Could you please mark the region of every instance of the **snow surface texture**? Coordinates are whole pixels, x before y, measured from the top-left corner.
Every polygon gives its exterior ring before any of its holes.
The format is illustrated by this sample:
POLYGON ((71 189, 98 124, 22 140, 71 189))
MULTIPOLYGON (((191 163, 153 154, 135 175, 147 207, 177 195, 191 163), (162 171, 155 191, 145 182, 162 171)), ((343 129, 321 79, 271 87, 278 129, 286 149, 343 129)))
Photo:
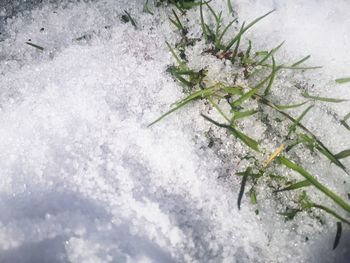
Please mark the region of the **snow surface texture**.
MULTIPOLYGON (((166 67, 174 62, 164 44, 177 37, 168 21, 165 10, 161 9, 153 16, 141 12, 142 6, 139 1, 119 1, 106 0, 87 3, 45 3, 39 8, 19 13, 2 25, 4 38, 0 45, 0 138, 0 262, 240 262, 345 262, 348 256, 349 234, 345 232, 336 251, 330 250, 335 232, 333 224, 323 226, 303 217, 287 223, 270 207, 263 210, 258 218, 245 199, 241 212, 235 206, 240 179, 232 177, 221 181, 218 177, 227 177, 225 164, 217 153, 208 149, 204 134, 209 128, 209 124, 198 118, 200 104, 177 113, 152 128, 145 126, 182 95, 181 88, 165 73, 166 67), (130 23, 124 25, 120 19, 123 9, 129 10, 140 26, 135 30, 130 23), (43 53, 23 43, 29 40, 46 48, 43 53)), ((278 11, 252 31, 250 38, 262 46, 271 47, 281 40, 287 40, 285 58, 293 58, 312 53, 315 62, 328 66, 320 73, 310 73, 307 77, 318 81, 321 75, 324 86, 315 86, 315 92, 334 95, 334 90, 349 98, 348 86, 334 87, 328 82, 333 78, 348 74, 344 69, 350 68, 350 59, 342 56, 349 54, 348 38, 350 4, 343 1, 316 1, 238 1, 235 5, 240 17, 250 20, 274 7, 278 11)), ((324 111, 331 110, 343 115, 349 108, 349 104, 330 108, 320 108, 307 120, 335 150, 349 148, 349 135, 339 127, 323 129, 318 116, 328 117, 324 111), (338 136, 328 136, 327 131, 334 134, 338 136)), ((223 7, 226 1, 215 1, 216 8, 223 7)), ((6 16, 11 13, 8 6, 1 12, 6 16)), ((328 164, 318 168, 332 170, 328 164)), ((189 14, 197 19, 198 14, 189 14)), ((331 184, 338 185, 335 179, 331 184)))

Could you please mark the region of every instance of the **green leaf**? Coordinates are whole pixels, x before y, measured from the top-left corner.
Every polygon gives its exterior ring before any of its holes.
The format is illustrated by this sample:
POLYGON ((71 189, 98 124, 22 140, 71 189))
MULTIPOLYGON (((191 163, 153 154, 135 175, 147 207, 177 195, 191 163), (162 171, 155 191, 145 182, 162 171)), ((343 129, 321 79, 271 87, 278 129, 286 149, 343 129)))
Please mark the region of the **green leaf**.
POLYGON ((302 93, 302 95, 303 97, 312 99, 320 101, 334 103, 338 103, 342 102, 347 101, 346 99, 342 99, 330 98, 314 96, 310 95, 306 92, 302 93))
POLYGON ((219 127, 225 128, 229 130, 235 137, 239 139, 245 144, 251 148, 256 151, 259 151, 259 143, 232 126, 223 124, 221 124, 215 121, 207 116, 203 114, 200 115, 210 122, 219 127))
POLYGON ((349 149, 342 151, 339 153, 334 156, 338 159, 341 159, 346 158, 350 156, 350 149, 349 149))
POLYGON ((334 80, 338 83, 341 84, 345 83, 350 82, 350 77, 345 77, 347 78, 341 78, 334 80))
POLYGON ((280 156, 278 157, 277 157, 280 162, 287 167, 297 172, 310 182, 310 183, 322 192, 327 196, 332 199, 335 203, 341 207, 346 211, 350 213, 350 205, 347 203, 340 197, 335 193, 322 184, 314 177, 300 166, 295 163, 294 163, 285 157, 281 156, 280 156))
POLYGON ((282 189, 277 190, 274 192, 278 192, 294 190, 304 187, 310 186, 312 184, 307 180, 302 180, 304 181, 300 181, 289 186, 282 189))

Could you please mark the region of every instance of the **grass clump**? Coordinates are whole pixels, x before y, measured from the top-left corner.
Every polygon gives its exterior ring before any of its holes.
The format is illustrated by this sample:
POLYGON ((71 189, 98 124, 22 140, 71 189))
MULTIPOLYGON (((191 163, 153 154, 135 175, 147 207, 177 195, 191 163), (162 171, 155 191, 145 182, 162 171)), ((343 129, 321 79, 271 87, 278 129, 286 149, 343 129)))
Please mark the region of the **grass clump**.
MULTIPOLYGON (((179 47, 179 43, 175 44, 175 49, 167 41, 166 43, 177 64, 169 66, 167 71, 183 85, 186 96, 181 100, 174 103, 171 109, 152 122, 149 126, 154 125, 172 113, 195 101, 203 100, 222 118, 223 122, 214 119, 208 114, 201 113, 202 117, 216 127, 224 129, 246 148, 247 155, 241 158, 250 161, 245 171, 235 173, 242 178, 237 201, 238 210, 241 208, 246 186, 250 185, 249 195, 251 203, 256 206, 258 202, 256 187, 260 182, 278 186, 271 191, 276 195, 283 195, 287 192, 294 191, 303 191, 291 199, 284 212, 278 213, 291 220, 299 213, 320 210, 334 217, 337 221, 337 235, 335 241, 334 248, 339 242, 342 224, 350 225, 350 221, 346 218, 350 216, 350 204, 320 181, 300 164, 299 152, 309 153, 309 158, 318 155, 328 160, 349 175, 349 171, 340 160, 350 157, 350 150, 345 150, 335 154, 309 129, 303 123, 304 118, 313 108, 316 101, 327 103, 340 103, 346 101, 342 99, 319 97, 310 94, 306 91, 299 93, 302 101, 285 105, 281 105, 272 101, 277 100, 272 93, 278 73, 283 70, 305 70, 319 68, 303 66, 310 57, 309 55, 289 65, 279 64, 276 59, 276 54, 282 48, 284 41, 269 51, 259 51, 253 52, 252 42, 248 40, 248 45, 242 49, 243 35, 256 24, 274 12, 274 9, 248 23, 243 22, 232 37, 228 37, 238 19, 234 17, 225 25, 223 21, 223 13, 215 11, 209 2, 198 1, 186 1, 193 7, 198 6, 202 33, 202 39, 207 45, 201 54, 210 54, 218 59, 230 62, 234 71, 243 72, 243 80, 247 85, 240 84, 236 78, 232 81, 214 82, 208 78, 206 66, 198 71, 188 66, 186 56, 181 55, 188 46, 196 43, 187 41, 179 47), (251 137, 239 122, 251 118, 262 123, 270 122, 274 115, 279 116, 279 121, 283 124, 272 128, 277 135, 278 143, 276 148, 273 152, 261 143, 261 139, 251 137), (315 189, 334 209, 322 204, 318 204, 312 201, 308 193, 311 188, 315 189), (302 179, 289 183, 285 176, 279 176, 278 172, 287 170, 299 175, 302 179), (304 107, 299 117, 294 117, 286 111, 290 109, 295 109, 304 107), (213 18, 214 23, 210 23, 203 18, 205 13, 213 18), (268 159, 262 160, 264 155, 268 155, 268 159), (258 105, 253 109, 251 105, 258 105)), ((186 40, 187 28, 174 9, 170 21, 179 31, 182 37, 181 41, 186 40)), ((165 1, 176 6, 180 9, 184 9, 184 1, 165 1)), ((349 127, 346 122, 350 117, 350 113, 343 118, 342 123, 345 127, 349 127)), ((230 1, 228 1, 228 9, 231 15, 235 15, 230 1)))

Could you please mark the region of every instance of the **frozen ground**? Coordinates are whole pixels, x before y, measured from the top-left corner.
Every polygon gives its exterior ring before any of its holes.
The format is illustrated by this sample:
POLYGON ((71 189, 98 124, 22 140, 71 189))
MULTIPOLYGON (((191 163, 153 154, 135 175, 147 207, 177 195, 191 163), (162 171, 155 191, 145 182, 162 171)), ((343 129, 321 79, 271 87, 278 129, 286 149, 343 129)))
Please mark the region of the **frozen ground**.
MULTIPOLYGON (((86 3, 44 3, 38 8, 9 10, 9 5, 2 5, 1 16, 17 15, 3 22, 0 46, 0 166, 1 170, 0 191, 0 262, 241 262, 348 262, 349 233, 345 231, 338 249, 332 252, 331 247, 335 232, 333 221, 323 226, 302 216, 287 224, 266 201, 258 218, 246 199, 240 212, 235 205, 240 181, 235 177, 227 177, 227 168, 218 154, 208 149, 204 133, 210 126, 197 116, 201 105, 179 112, 150 129, 145 126, 182 95, 181 89, 164 71, 173 61, 163 42, 176 38, 162 8, 153 16, 143 13, 141 1, 122 1, 105 0, 86 3), (129 10, 138 22, 138 30, 121 22, 120 17, 124 9, 129 10), (46 48, 43 53, 24 43, 29 40, 46 48)), ((243 19, 251 19, 273 8, 277 11, 253 30, 249 36, 258 46, 271 48, 284 39, 287 43, 281 59, 299 58, 311 53, 314 63, 326 66, 322 70, 298 76, 315 83, 314 92, 323 95, 333 95, 350 98, 349 85, 334 86, 333 78, 350 75, 349 45, 350 5, 347 1, 311 1, 236 1, 237 13, 243 19)), ((349 111, 349 103, 340 105, 322 106, 307 120, 335 151, 350 147, 349 132, 333 123, 326 113, 330 111, 342 115, 349 111), (334 124, 327 127, 321 123, 327 120, 334 124)), ((333 172, 334 167, 324 164, 318 168, 333 172)), ((213 4, 218 8, 227 2, 218 0, 213 4)), ((349 191, 346 184, 337 191, 349 191)), ((330 184, 339 186, 335 178, 330 184)))

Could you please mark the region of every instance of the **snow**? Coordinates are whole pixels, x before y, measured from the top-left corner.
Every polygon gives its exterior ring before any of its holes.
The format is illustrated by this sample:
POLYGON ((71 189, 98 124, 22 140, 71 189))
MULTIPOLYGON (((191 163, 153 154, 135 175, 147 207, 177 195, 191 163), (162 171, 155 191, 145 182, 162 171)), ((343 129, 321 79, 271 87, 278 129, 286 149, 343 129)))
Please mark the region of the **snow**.
MULTIPOLYGON (((158 8, 153 16, 143 13, 140 1, 123 1, 102 0, 81 2, 64 1, 60 4, 45 2, 38 7, 10 12, 11 7, 7 6, 0 12, 7 17, 0 44, 0 166, 1 170, 0 191, 0 262, 292 262, 345 262, 348 256, 349 236, 345 228, 340 246, 333 252, 331 246, 335 232, 333 221, 323 226, 304 215, 291 222, 285 222, 274 207, 278 205, 267 193, 263 193, 267 198, 260 206, 261 211, 258 217, 246 197, 243 201, 242 209, 238 211, 236 201, 241 179, 230 175, 244 165, 237 157, 225 154, 233 149, 239 154, 245 152, 242 146, 229 140, 223 141, 222 149, 208 149, 205 135, 210 126, 198 116, 202 106, 200 102, 174 114, 152 128, 146 126, 168 108, 170 104, 183 96, 181 87, 164 71, 174 61, 163 43, 167 40, 173 43, 177 36, 167 19, 166 8, 158 8), (139 25, 137 30, 119 20, 124 10, 129 10, 139 25), (29 40, 45 48, 42 52, 24 43, 29 40)), ((332 84, 332 79, 349 75, 348 34, 350 4, 345 1, 322 1, 310 0, 307 4, 302 1, 238 1, 235 5, 240 18, 250 20, 275 7, 276 12, 258 25, 248 36, 261 47, 270 48, 285 39, 287 44, 280 58, 287 60, 312 54, 312 63, 326 65, 320 71, 296 75, 318 84, 313 91, 323 95, 336 95, 349 98, 348 85, 336 86, 332 84)), ((349 103, 319 107, 307 121, 336 150, 350 148, 349 134, 325 113, 331 111, 343 115, 349 110, 349 103), (321 118, 333 123, 335 127, 322 127, 321 118)), ((218 79, 231 70, 209 56, 190 60, 194 67, 211 62, 210 76, 218 79)), ((334 167, 325 162, 315 168, 316 172, 333 171, 334 167)), ((349 190, 348 185, 339 186, 339 180, 335 179, 329 183, 343 193, 349 190)), ((254 136, 265 131, 265 127, 252 123, 256 127, 251 131, 254 136)), ((224 7, 227 1, 215 1, 215 8, 224 7)), ((190 11, 188 16, 198 19, 198 11, 190 11)), ((288 79, 281 79, 281 84, 291 85, 288 79)), ((201 49, 197 46, 193 52, 198 55, 201 49)))

